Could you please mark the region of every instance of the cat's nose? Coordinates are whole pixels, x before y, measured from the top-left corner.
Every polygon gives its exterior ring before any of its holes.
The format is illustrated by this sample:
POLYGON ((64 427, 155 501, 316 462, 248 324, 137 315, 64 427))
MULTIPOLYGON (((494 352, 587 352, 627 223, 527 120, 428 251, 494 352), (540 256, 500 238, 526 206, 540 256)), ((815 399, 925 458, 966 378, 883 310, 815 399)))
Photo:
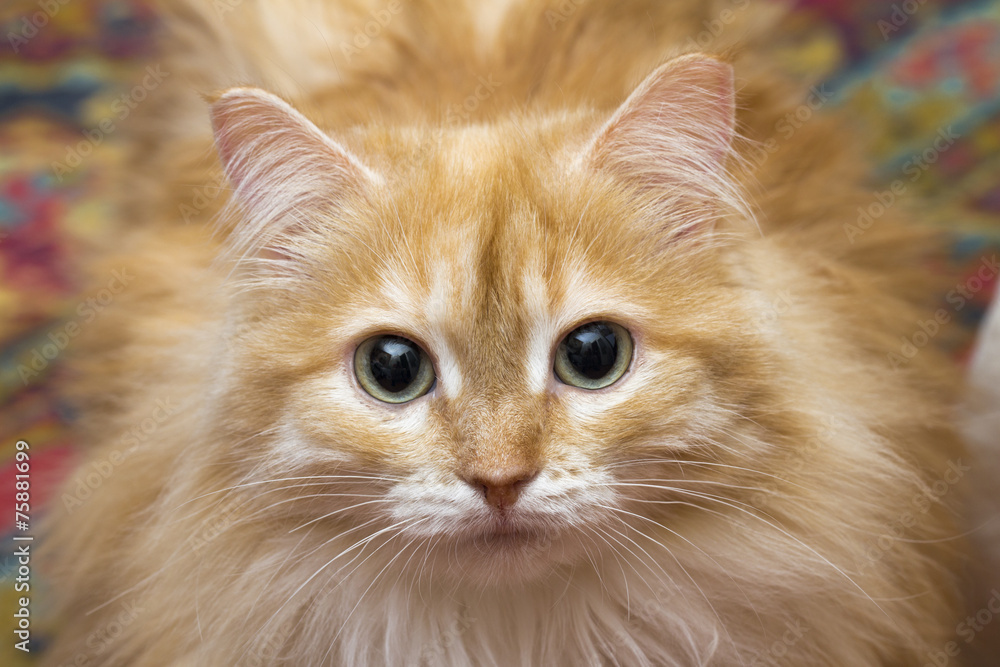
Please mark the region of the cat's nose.
POLYGON ((476 489, 482 492, 486 503, 502 513, 515 504, 521 492, 538 474, 538 469, 523 467, 518 467, 482 474, 477 474, 465 478, 466 482, 476 489))

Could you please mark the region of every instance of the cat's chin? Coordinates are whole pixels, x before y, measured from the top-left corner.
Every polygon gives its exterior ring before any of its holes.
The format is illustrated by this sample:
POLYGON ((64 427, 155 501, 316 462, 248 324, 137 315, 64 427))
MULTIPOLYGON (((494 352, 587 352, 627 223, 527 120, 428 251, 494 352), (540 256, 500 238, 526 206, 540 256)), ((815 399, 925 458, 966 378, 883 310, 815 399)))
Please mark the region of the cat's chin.
POLYGON ((566 552, 563 538, 551 532, 536 529, 505 526, 497 527, 461 536, 450 546, 450 555, 444 555, 449 562, 447 569, 451 574, 467 583, 482 587, 507 586, 532 582, 550 576, 555 568, 573 557, 566 552))

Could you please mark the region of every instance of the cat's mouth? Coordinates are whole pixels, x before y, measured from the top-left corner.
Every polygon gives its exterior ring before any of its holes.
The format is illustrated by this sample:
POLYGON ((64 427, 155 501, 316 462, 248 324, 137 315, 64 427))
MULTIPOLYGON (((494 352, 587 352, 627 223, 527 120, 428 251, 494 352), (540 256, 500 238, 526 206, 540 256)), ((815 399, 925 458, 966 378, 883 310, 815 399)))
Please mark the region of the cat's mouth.
POLYGON ((470 544, 479 548, 512 548, 535 547, 551 541, 547 533, 537 528, 525 526, 509 520, 497 521, 480 531, 472 533, 467 540, 470 544))

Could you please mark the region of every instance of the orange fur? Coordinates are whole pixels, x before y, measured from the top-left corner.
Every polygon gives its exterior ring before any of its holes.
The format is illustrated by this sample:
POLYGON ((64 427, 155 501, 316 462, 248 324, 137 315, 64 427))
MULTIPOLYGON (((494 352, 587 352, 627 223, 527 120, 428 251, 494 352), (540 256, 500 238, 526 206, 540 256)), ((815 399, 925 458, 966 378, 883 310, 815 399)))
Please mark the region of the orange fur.
POLYGON ((948 361, 930 348, 894 371, 886 358, 920 321, 931 281, 919 264, 937 241, 892 210, 853 243, 843 232, 867 194, 852 136, 833 115, 814 118, 762 162, 755 149, 796 102, 800 88, 768 71, 765 41, 773 12, 747 9, 713 45, 715 55, 675 57, 718 7, 701 2, 571 2, 556 14, 549 4, 514 2, 505 18, 480 17, 462 1, 409 0, 349 63, 338 48, 381 2, 260 2, 221 15, 206 1, 165 7, 174 38, 168 82, 143 111, 124 198, 121 235, 94 272, 121 266, 136 277, 88 334, 77 387, 92 448, 79 473, 120 451, 122 461, 92 497, 59 510, 49 541, 65 623, 47 662, 147 666, 249 664, 354 665, 913 665, 949 639, 955 606, 953 496, 913 509, 962 456, 949 421, 957 387, 948 361), (376 333, 397 333, 420 343, 433 359, 439 380, 431 393, 407 405, 380 404, 358 388, 350 361, 357 344, 376 333), (631 369, 618 383, 592 393, 560 384, 551 374, 551 352, 581 322, 607 319, 627 327, 637 346, 631 369), (510 468, 543 471, 518 502, 514 536, 500 535, 461 478, 510 468), (144 420, 158 398, 176 402, 175 413, 129 449, 117 435, 144 420), (130 601, 142 609, 98 655, 86 642, 130 601), (733 63, 740 139, 732 140, 729 64, 733 63), (233 196, 203 196, 227 166, 233 196), (920 515, 882 549, 888 528, 915 511, 920 515), (255 88, 220 91, 247 83, 283 94, 292 107, 255 88), (210 117, 224 164, 212 153, 210 117))

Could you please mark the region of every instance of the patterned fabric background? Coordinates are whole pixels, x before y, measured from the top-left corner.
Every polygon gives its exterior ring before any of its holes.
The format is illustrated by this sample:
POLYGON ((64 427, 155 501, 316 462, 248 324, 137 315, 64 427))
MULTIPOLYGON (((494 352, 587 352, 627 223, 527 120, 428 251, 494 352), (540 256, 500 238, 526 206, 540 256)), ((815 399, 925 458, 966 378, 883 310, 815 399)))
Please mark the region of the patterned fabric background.
MULTIPOLYGON (((121 157, 121 139, 114 134, 125 108, 115 102, 139 80, 156 30, 155 16, 144 0, 4 0, 0 5, 0 315, 0 587, 0 627, 8 628, 19 597, 15 536, 34 534, 40 518, 37 509, 46 504, 73 457, 72 412, 60 397, 63 350, 72 345, 73 330, 66 323, 99 316, 99 303, 88 305, 75 290, 81 247, 98 238, 110 216, 108 168, 121 157), (15 442, 29 441, 32 484, 30 526, 26 532, 15 526, 15 442)), ((828 105, 846 108, 862 125, 876 129, 869 153, 878 168, 872 183, 872 204, 859 214, 857 231, 895 198, 920 199, 927 220, 952 232, 954 241, 945 259, 963 268, 967 277, 952 294, 940 294, 942 307, 964 324, 968 334, 954 355, 962 362, 996 283, 996 270, 986 260, 1000 249, 1000 1, 936 2, 932 0, 799 0, 776 46, 787 68, 827 74, 828 105)), ((46 624, 44 585, 32 564, 31 654, 14 649, 10 629, 0 633, 0 665, 29 666, 52 629, 46 624)), ((95 647, 110 638, 95 637, 95 647)))

